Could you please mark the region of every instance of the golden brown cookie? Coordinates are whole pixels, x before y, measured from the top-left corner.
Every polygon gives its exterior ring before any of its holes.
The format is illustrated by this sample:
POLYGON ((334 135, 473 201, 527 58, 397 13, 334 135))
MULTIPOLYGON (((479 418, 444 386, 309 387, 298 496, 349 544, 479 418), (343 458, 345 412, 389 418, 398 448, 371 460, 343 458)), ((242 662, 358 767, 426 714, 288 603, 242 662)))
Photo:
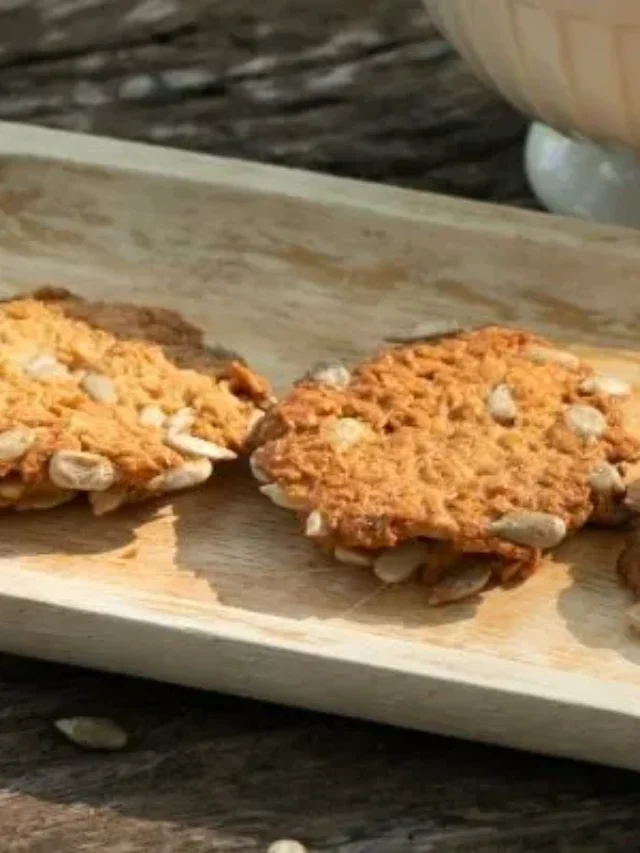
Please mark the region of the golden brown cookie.
POLYGON ((62 290, 45 289, 22 298, 0 302, 0 507, 22 509, 48 508, 68 501, 86 492, 96 514, 108 512, 124 503, 200 484, 208 479, 216 462, 235 458, 243 449, 248 436, 270 401, 270 385, 227 350, 209 349, 204 345, 202 332, 170 310, 115 303, 89 303, 62 290))
POLYGON ((578 358, 529 333, 495 326, 388 349, 350 371, 340 365, 322 365, 297 384, 260 424, 251 468, 263 482, 262 491, 276 503, 301 513, 308 536, 333 551, 340 561, 373 566, 378 577, 388 582, 405 579, 421 567, 432 585, 458 562, 461 554, 474 555, 475 570, 465 572, 470 587, 496 578, 504 582, 532 571, 542 551, 560 544, 568 532, 581 528, 591 517, 603 523, 615 522, 624 493, 623 464, 640 456, 640 442, 623 428, 621 399, 631 390, 621 381, 599 376, 578 358))

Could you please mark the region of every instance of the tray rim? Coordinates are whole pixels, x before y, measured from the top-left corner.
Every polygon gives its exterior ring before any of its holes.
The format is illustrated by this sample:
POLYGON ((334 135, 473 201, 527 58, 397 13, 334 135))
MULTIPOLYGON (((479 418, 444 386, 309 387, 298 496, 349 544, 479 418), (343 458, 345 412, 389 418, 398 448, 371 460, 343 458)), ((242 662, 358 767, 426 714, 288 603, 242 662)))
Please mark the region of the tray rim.
MULTIPOLYGON (((224 630, 218 629, 200 609, 200 615, 177 614, 170 615, 144 602, 145 596, 129 589, 127 596, 131 604, 123 602, 115 587, 105 582, 53 577, 46 572, 19 566, 15 573, 4 567, 0 575, 0 596, 80 612, 86 615, 108 615, 123 623, 134 621, 186 632, 243 642, 327 660, 338 658, 348 662, 383 669, 396 669, 385 664, 376 651, 369 651, 354 639, 359 634, 358 630, 336 625, 336 620, 308 619, 297 621, 252 612, 252 626, 229 615, 235 608, 224 607, 220 611, 212 604, 211 613, 224 630), (313 624, 313 631, 331 645, 331 651, 313 649, 313 644, 302 640, 304 632, 300 626, 313 624), (108 606, 104 610, 87 605, 89 591, 99 591, 101 598, 108 606), (24 595, 25 578, 32 580, 34 585, 28 596, 24 595), (278 633, 279 641, 275 641, 272 626, 285 630, 278 633), (286 627, 295 626, 285 638, 286 627)), ((425 644, 422 648, 435 652, 440 661, 423 660, 410 662, 411 655, 402 655, 402 650, 413 648, 413 642, 366 633, 367 644, 388 648, 406 660, 405 671, 418 675, 430 674, 439 675, 445 670, 449 679, 511 693, 526 694, 569 704, 563 685, 570 684, 586 706, 618 711, 621 699, 640 698, 640 687, 622 687, 620 682, 608 681, 609 691, 606 697, 593 701, 590 695, 596 685, 603 685, 599 679, 531 664, 495 658, 485 653, 425 644), (516 692, 510 681, 513 677, 512 670, 535 673, 536 687, 523 683, 516 692), (470 659, 480 668, 471 679, 465 670, 470 659)), ((169 600, 168 596, 158 595, 154 600, 169 600)))
MULTIPOLYGON (((601 679, 494 657, 488 654, 423 644, 419 660, 410 660, 411 642, 367 634, 358 642, 358 632, 313 619, 299 621, 253 613, 251 626, 212 608, 211 615, 166 614, 129 589, 127 604, 110 585, 48 575, 12 561, 0 573, 0 646, 11 651, 123 672, 290 704, 573 757, 583 757, 640 770, 640 761, 621 745, 611 758, 596 741, 614 727, 631 745, 640 715, 640 688, 609 680, 604 692, 601 679), (472 695, 475 713, 481 721, 501 705, 502 733, 481 724, 467 729, 443 716, 441 705, 423 708, 420 721, 398 719, 397 705, 384 700, 366 708, 354 693, 359 678, 344 686, 359 671, 384 678, 404 676, 412 693, 427 696, 446 687, 453 708, 466 709, 472 695), (109 648, 116 648, 122 636, 149 629, 185 641, 185 650, 173 645, 170 665, 162 658, 147 664, 133 655, 130 665, 109 665, 109 648), (562 740, 563 731, 551 732, 546 745, 533 737, 528 741, 517 741, 523 699, 531 705, 526 717, 552 727, 559 709, 569 708, 585 717, 582 738, 594 742, 579 750, 562 740), (70 612, 106 625, 101 635, 71 636, 43 651, 37 624, 44 610, 64 632, 70 612), (236 676, 228 672, 229 662, 236 659, 244 673, 246 660, 261 661, 269 672, 284 654, 294 663, 287 685, 248 681, 239 684, 236 676), (312 684, 316 667, 333 666, 336 672, 347 673, 339 690, 325 701, 312 684), (190 643, 214 645, 221 657, 190 671, 186 656, 190 643), (180 660, 186 666, 183 678, 178 671, 180 660), (292 674, 300 678, 298 685, 290 683, 292 674), (314 638, 301 639, 306 628, 314 638), (91 606, 98 596, 101 606, 91 606), (15 614, 26 617, 19 624, 15 614)), ((472 201, 438 196, 438 206, 431 204, 432 194, 162 147, 10 123, 0 122, 0 158, 33 159, 68 163, 292 197, 330 206, 373 210, 385 215, 522 237, 523 226, 527 228, 526 238, 558 246, 579 246, 585 239, 606 251, 640 259, 640 235, 637 231, 472 201)))
POLYGON ((593 223, 575 218, 492 203, 352 179, 278 165, 267 164, 100 136, 0 121, 0 158, 31 159, 60 162, 194 182, 214 186, 248 190, 267 195, 277 195, 326 205, 364 209, 390 216, 445 225, 462 230, 475 229, 523 238, 522 227, 527 226, 527 238, 558 246, 578 247, 585 241, 606 251, 640 258, 640 232, 630 227, 593 223), (435 198, 439 201, 435 207, 430 200, 435 198))
POLYGON ((605 692, 599 679, 496 658, 485 654, 424 644, 420 660, 409 661, 410 642, 367 634, 365 643, 356 641, 357 631, 315 623, 313 637, 304 642, 300 628, 285 636, 268 628, 265 623, 291 629, 291 620, 252 614, 253 625, 240 624, 226 615, 210 621, 204 616, 166 615, 130 592, 126 603, 106 584, 54 577, 16 565, 5 566, 0 576, 0 647, 9 652, 251 698, 553 755, 590 760, 640 771, 633 746, 637 741, 640 689, 609 681, 605 692), (385 692, 392 686, 403 694, 399 701, 385 692), (330 649, 313 644, 330 640, 330 649), (385 687, 382 696, 371 684, 385 687), (99 592, 101 607, 87 604, 96 601, 99 592), (613 731, 617 742, 610 751, 613 731), (34 582, 31 589, 25 587, 25 580, 34 582), (148 649, 160 652, 149 657, 148 649), (164 650, 169 639, 169 657, 164 650))

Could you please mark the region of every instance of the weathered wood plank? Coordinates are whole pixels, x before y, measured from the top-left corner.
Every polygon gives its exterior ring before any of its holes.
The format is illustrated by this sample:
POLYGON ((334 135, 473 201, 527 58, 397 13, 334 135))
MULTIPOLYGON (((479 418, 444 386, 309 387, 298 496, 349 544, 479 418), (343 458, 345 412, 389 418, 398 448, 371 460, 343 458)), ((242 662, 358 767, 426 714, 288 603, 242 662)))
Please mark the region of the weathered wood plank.
POLYGON ((0 118, 28 121, 321 170, 481 198, 532 205, 520 162, 524 121, 492 93, 485 90, 473 78, 430 23, 418 0, 357 0, 345 5, 333 0, 265 0, 261 3, 154 0, 39 0, 8 0, 0 6, 0 118))
MULTIPOLYGON (((640 826, 636 776, 236 700, 3 657, 0 662, 0 811, 3 850, 36 853, 98 849, 114 853, 261 850, 275 837, 297 836, 318 850, 352 853, 579 851, 586 853, 635 849, 640 826), (55 717, 83 713, 111 714, 133 733, 132 747, 122 754, 99 756, 78 752, 50 728, 55 717)), ((318 169, 488 199, 533 205, 520 165, 524 120, 476 83, 438 35, 415 0, 264 0, 259 4, 238 0, 138 0, 0 0, 0 118, 45 124, 318 169)))
POLYGON ((401 731, 130 680, 3 658, 0 727, 0 813, 3 829, 3 850, 38 851, 60 850, 155 851, 261 850, 273 838, 294 835, 317 849, 353 853, 454 853, 506 851, 611 851, 632 849, 640 827, 636 776, 628 774, 401 731), (130 751, 107 756, 82 753, 55 735, 50 724, 57 716, 82 713, 112 715, 134 735, 130 751))

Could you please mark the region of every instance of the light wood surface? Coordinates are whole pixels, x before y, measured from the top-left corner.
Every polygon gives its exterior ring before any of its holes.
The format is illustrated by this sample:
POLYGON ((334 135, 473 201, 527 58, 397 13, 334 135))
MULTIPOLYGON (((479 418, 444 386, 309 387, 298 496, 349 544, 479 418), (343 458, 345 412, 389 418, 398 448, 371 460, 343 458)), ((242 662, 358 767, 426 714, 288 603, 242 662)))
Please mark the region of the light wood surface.
MULTIPOLYGON (((263 853, 275 837, 298 837, 314 853, 617 853, 635 849, 640 828, 640 800, 636 773, 530 754, 184 688, 0 654, 0 817, 6 853, 108 853, 263 853), (131 749, 110 756, 85 754, 55 736, 51 720, 80 713, 114 716, 132 733, 131 749)), ((482 87, 433 26, 419 0, 217 0, 8 0, 0 5, 0 119, 34 123, 314 169, 387 183, 527 206, 535 204, 521 165, 525 121, 492 91, 482 87)))
MULTIPOLYGON (((640 700, 640 644, 624 627, 626 597, 612 570, 620 540, 617 534, 588 531, 572 540, 529 582, 514 591, 495 591, 479 603, 429 611, 419 586, 381 589, 367 573, 334 567, 302 539, 292 519, 261 497, 241 464, 227 469, 205 490, 180 497, 172 503, 94 520, 83 506, 0 519, 0 639, 3 649, 528 748, 640 768, 635 750, 640 700)), ((305 174, 102 140, 0 125, 0 267, 3 296, 44 284, 67 286, 87 297, 121 299, 171 306, 205 327, 209 339, 239 348, 282 389, 312 362, 329 356, 356 357, 419 318, 453 316, 463 322, 497 321, 530 326, 576 346, 599 367, 640 385, 640 355, 632 349, 638 302, 634 285, 640 252, 637 234, 305 174)), ((640 431, 640 402, 628 414, 640 431)))

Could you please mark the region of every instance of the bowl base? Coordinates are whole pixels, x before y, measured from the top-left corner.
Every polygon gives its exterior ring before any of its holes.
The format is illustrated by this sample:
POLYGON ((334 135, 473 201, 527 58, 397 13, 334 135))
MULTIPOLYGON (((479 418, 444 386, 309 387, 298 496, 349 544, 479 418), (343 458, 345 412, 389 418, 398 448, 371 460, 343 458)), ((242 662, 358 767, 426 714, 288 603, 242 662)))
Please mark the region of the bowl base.
POLYGON ((540 201, 551 211, 603 222, 640 227, 640 159, 629 150, 604 148, 586 140, 571 139, 537 121, 530 127, 525 148, 525 163, 528 180, 540 201))

